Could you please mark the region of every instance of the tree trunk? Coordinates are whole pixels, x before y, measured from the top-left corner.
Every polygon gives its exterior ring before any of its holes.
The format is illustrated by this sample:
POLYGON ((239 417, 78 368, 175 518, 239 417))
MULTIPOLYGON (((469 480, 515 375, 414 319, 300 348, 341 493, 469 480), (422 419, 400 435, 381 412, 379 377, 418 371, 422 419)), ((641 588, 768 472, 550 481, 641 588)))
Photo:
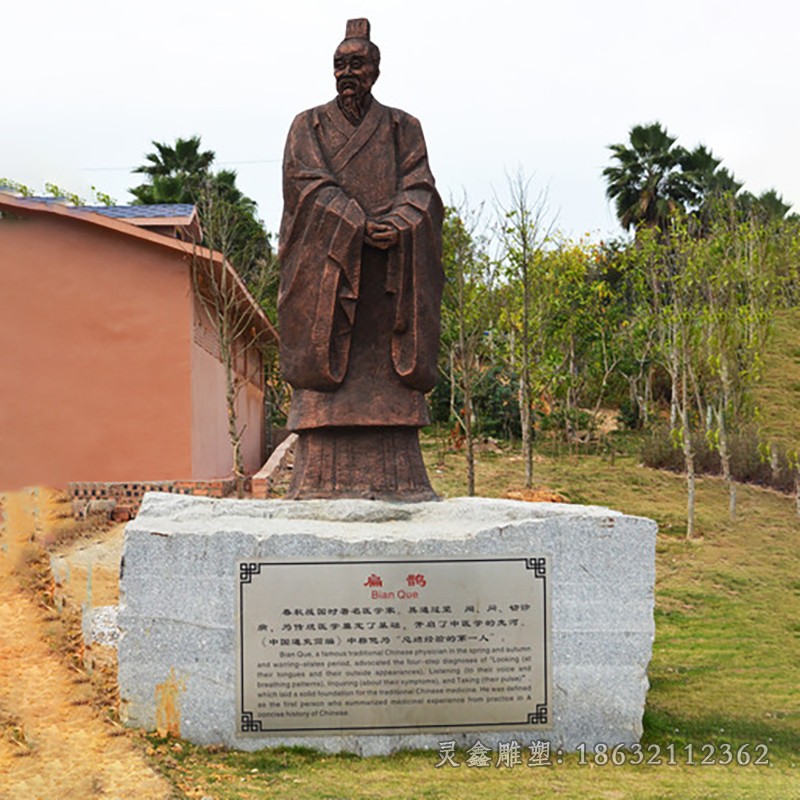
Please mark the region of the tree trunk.
POLYGON ((728 446, 726 426, 724 420, 724 415, 720 413, 719 422, 719 451, 723 475, 724 480, 728 489, 729 499, 729 517, 732 522, 736 517, 736 486, 731 473, 731 456, 728 446))
POLYGON ((686 538, 689 540, 693 539, 694 533, 694 520, 695 502, 696 484, 694 456, 691 450, 691 435, 686 432, 685 437, 684 451, 686 464, 687 480, 687 529, 686 538))
POLYGON ((708 433, 711 422, 711 408, 704 403, 693 369, 689 368, 689 377, 691 381, 694 401, 697 412, 698 418, 703 426, 704 433, 708 433))
POLYGON ((464 409, 465 417, 464 421, 465 425, 466 447, 467 472, 468 494, 471 497, 475 495, 475 468, 474 447, 472 421, 472 398, 470 388, 467 381, 465 381, 465 407, 464 409))
POLYGON ((533 458, 532 441, 531 418, 531 411, 529 399, 529 391, 523 374, 520 383, 520 390, 519 394, 520 406, 520 412, 522 432, 522 444, 523 458, 525 465, 525 488, 532 489, 533 477, 533 458))
POLYGON ((771 477, 773 488, 777 487, 779 482, 780 468, 779 453, 776 445, 773 443, 770 447, 770 459, 771 477))
POLYGON ((238 426, 238 417, 236 409, 237 387, 233 370, 232 355, 227 351, 223 351, 226 377, 226 400, 228 420, 228 434, 232 446, 233 458, 233 471, 235 482, 236 497, 240 499, 244 498, 245 482, 245 472, 241 447, 241 440, 243 432, 238 426))
POLYGON ((274 449, 273 404, 272 399, 269 395, 269 391, 265 391, 264 398, 264 431, 263 454, 262 463, 269 457, 274 449))
POLYGON ((727 365, 723 360, 720 373, 722 385, 722 406, 718 411, 719 435, 719 449, 724 479, 728 487, 729 497, 729 519, 734 522, 736 516, 736 486, 731 473, 731 457, 728 445, 727 430, 725 415, 730 406, 730 380, 727 365))
POLYGON ((523 427, 523 446, 525 466, 525 488, 532 489, 533 475, 533 452, 531 408, 530 363, 531 356, 530 337, 530 312, 529 259, 526 239, 522 251, 523 312, 522 317, 523 326, 522 345, 522 397, 521 420, 523 427))
POLYGON ((671 390, 670 413, 670 430, 675 432, 678 422, 679 415, 678 410, 678 400, 677 377, 677 372, 671 377, 671 390))
POLYGON ((686 538, 690 541, 694 535, 694 519, 696 484, 695 464, 692 435, 690 425, 690 417, 688 405, 687 378, 686 372, 684 369, 681 384, 681 408, 682 438, 687 480, 687 529, 686 538))
POLYGON ((649 411, 651 399, 653 395, 653 389, 652 385, 654 377, 654 370, 651 366, 647 372, 644 389, 644 400, 642 410, 642 423, 643 427, 647 427, 649 420, 649 411))
POLYGON ((797 516, 800 517, 800 463, 798 463, 795 472, 795 496, 796 508, 797 516))
POLYGON ((573 441, 576 452, 579 448, 577 423, 575 409, 577 405, 573 390, 575 373, 575 347, 574 336, 570 333, 569 348, 568 373, 568 379, 566 399, 565 432, 568 438, 568 451, 571 455, 573 451, 573 441))
POLYGON ((456 391, 457 381, 455 371, 455 359, 452 346, 449 355, 449 359, 450 409, 450 415, 451 419, 458 419, 456 404, 456 391))
POLYGON ((464 303, 463 293, 459 298, 460 309, 459 330, 459 341, 461 360, 461 371, 463 382, 462 388, 464 403, 463 411, 464 417, 463 424, 466 441, 466 453, 468 496, 475 496, 475 464, 472 420, 473 414, 472 387, 473 377, 473 355, 465 334, 465 324, 463 315, 464 303))

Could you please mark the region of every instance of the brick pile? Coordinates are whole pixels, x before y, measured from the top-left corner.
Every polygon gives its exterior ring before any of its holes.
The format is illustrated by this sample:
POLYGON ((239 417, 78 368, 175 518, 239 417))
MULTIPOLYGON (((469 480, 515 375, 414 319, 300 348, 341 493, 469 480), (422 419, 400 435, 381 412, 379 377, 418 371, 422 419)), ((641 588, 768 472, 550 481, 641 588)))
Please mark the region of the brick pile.
POLYGON ((93 501, 112 500, 115 504, 111 515, 114 520, 123 521, 133 518, 138 511, 145 492, 151 491, 220 498, 232 495, 235 491, 235 479, 155 481, 139 482, 73 482, 68 484, 68 492, 74 503, 84 503, 90 506, 93 501))

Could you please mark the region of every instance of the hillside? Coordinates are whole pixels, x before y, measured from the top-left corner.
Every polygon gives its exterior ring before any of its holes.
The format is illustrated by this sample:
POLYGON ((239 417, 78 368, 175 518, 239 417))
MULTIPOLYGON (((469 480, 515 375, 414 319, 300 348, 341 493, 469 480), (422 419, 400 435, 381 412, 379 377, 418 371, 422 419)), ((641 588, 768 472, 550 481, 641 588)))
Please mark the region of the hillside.
POLYGON ((800 447, 800 350, 800 307, 781 311, 776 315, 774 329, 765 360, 763 380, 755 395, 761 416, 761 429, 766 440, 792 448, 800 447))

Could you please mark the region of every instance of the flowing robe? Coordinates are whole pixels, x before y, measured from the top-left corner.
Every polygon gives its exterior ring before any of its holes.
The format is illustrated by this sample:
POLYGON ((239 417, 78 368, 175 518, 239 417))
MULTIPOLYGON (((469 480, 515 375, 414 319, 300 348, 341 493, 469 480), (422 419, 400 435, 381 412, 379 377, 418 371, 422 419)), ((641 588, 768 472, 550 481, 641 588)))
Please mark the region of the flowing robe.
POLYGON ((282 373, 295 390, 287 427, 294 430, 336 426, 421 426, 429 423, 423 396, 436 382, 443 275, 441 264, 441 229, 443 210, 429 167, 424 139, 418 120, 402 111, 382 106, 373 98, 365 117, 355 127, 344 117, 335 100, 297 115, 291 127, 284 156, 284 210, 280 234, 281 277, 278 303, 282 373), (391 222, 399 232, 398 245, 384 251, 365 244, 365 224, 368 218, 391 222))

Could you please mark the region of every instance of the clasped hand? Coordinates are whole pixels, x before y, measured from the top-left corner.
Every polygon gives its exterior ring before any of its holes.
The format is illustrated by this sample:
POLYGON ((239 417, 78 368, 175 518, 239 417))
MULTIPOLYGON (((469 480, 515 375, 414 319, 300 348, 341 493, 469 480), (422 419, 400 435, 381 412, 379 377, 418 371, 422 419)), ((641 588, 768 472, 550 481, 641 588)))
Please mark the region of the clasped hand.
POLYGON ((383 250, 388 249, 397 245, 399 238, 399 231, 390 223, 372 220, 367 220, 365 228, 365 233, 366 243, 371 246, 383 250))

